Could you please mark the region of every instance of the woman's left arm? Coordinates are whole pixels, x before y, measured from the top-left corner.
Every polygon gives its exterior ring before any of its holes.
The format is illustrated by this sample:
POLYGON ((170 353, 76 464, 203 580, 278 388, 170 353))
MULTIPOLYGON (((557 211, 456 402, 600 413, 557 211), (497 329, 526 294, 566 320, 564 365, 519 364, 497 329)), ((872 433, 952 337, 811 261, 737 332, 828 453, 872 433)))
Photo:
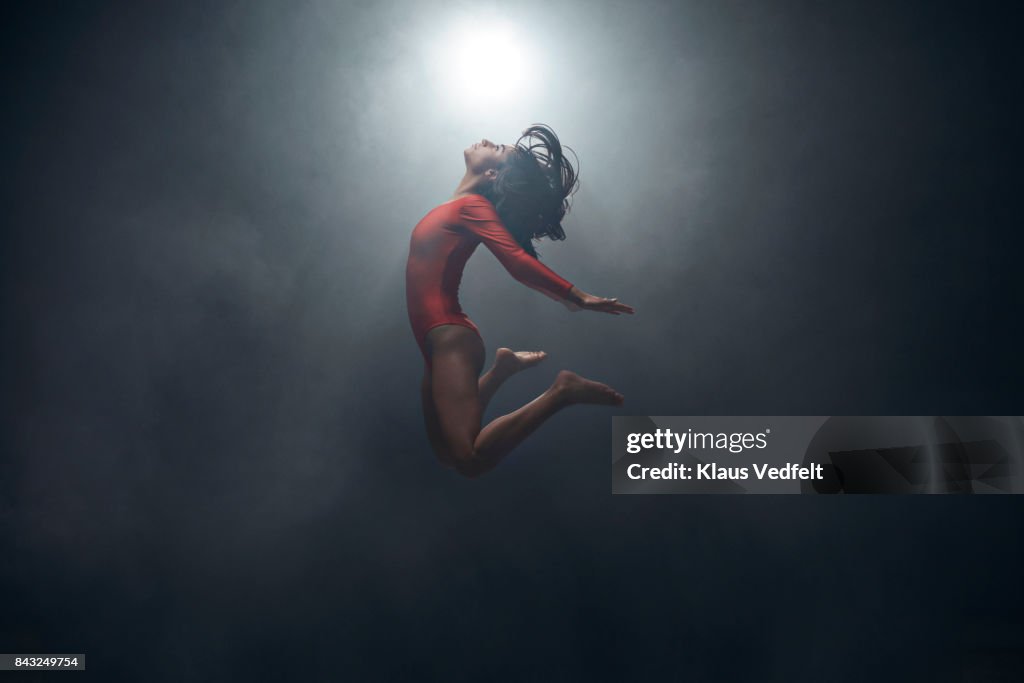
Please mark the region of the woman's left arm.
POLYGON ((607 313, 615 315, 626 314, 635 314, 634 308, 618 301, 618 298, 608 298, 600 297, 586 293, 573 286, 570 291, 569 301, 576 307, 576 310, 588 310, 607 313))
POLYGON ((484 197, 475 197, 464 203, 462 207, 462 224, 480 239, 516 280, 564 304, 570 310, 589 310, 617 315, 624 313, 633 315, 634 309, 613 299, 594 296, 579 289, 529 254, 517 243, 502 223, 492 204, 484 197))
POLYGON ((484 197, 474 197, 465 202, 461 208, 461 224, 478 238, 490 250, 509 273, 518 281, 559 301, 570 299, 573 285, 524 250, 515 240, 501 221, 492 204, 484 197))

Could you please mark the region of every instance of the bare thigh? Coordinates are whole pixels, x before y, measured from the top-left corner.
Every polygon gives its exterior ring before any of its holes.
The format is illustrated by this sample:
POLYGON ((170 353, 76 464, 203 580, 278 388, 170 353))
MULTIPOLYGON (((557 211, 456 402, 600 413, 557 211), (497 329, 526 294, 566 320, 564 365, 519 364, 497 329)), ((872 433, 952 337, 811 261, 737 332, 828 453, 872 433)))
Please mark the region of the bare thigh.
POLYGON ((443 325, 433 329, 427 334, 426 349, 431 361, 429 375, 424 377, 422 395, 428 435, 435 452, 442 461, 450 465, 453 460, 471 456, 475 441, 481 429, 482 413, 479 400, 478 381, 484 362, 484 347, 480 338, 473 330, 457 325, 443 325))
POLYGON ((449 459, 445 453, 444 443, 441 434, 441 429, 439 419, 433 397, 433 387, 431 377, 431 369, 426 367, 421 384, 421 401, 428 440, 435 454, 446 464, 450 464, 449 459))

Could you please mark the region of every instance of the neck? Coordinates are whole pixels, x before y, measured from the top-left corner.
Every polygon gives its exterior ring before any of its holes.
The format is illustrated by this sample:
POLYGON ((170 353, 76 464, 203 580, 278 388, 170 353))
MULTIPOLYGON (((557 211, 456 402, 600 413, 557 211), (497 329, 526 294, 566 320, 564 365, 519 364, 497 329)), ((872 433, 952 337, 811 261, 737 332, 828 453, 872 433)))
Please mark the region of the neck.
POLYGON ((481 175, 467 171, 463 178, 459 183, 454 192, 453 199, 472 194, 481 194, 486 187, 488 181, 481 175))

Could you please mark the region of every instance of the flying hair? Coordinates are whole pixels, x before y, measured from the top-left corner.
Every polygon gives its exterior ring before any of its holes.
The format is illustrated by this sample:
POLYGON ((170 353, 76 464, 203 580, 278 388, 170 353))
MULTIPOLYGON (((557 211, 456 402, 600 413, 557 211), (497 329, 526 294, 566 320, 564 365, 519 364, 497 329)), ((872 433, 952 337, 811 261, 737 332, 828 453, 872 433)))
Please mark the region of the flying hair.
POLYGON ((546 237, 552 240, 564 240, 566 236, 561 223, 571 207, 571 197, 579 188, 578 170, 579 160, 573 149, 561 144, 557 135, 548 125, 534 124, 525 129, 514 145, 514 151, 509 161, 501 169, 486 193, 506 227, 523 249, 536 258, 538 254, 532 242, 546 237), (572 155, 575 164, 565 155, 566 151, 572 155))

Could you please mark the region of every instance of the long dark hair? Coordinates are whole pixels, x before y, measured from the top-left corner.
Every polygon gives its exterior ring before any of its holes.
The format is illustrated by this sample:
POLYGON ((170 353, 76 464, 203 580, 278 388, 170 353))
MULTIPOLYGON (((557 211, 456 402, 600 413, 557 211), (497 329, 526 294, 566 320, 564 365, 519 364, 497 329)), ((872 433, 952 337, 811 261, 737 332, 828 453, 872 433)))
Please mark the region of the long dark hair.
MULTIPOLYGON (((563 147, 554 131, 544 124, 534 124, 527 128, 515 143, 515 149, 509 161, 498 173, 494 181, 484 194, 492 201, 501 220, 517 242, 532 256, 538 256, 532 241, 545 237, 554 240, 564 240, 566 236, 560 223, 571 207, 570 198, 579 187, 577 170, 563 152, 563 147)), ((574 158, 578 167, 578 158, 572 148, 564 147, 574 158)))

